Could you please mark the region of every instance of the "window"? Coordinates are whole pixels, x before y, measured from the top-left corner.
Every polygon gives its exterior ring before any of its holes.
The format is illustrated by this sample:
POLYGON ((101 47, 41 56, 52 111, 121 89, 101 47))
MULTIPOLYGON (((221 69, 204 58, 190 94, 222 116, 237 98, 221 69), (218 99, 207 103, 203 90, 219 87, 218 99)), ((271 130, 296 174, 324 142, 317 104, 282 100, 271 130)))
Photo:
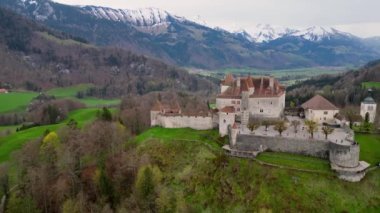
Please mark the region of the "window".
POLYGON ((236 101, 232 101, 232 104, 236 104, 236 101))
POLYGON ((327 115, 328 113, 328 111, 324 111, 324 115, 327 115))
POLYGON ((263 113, 265 111, 262 109, 260 109, 260 112, 263 113))
POLYGON ((240 104, 240 101, 237 101, 237 104, 240 104))
POLYGON ((373 106, 368 106, 368 111, 372 111, 373 110, 373 106))
POLYGON ((324 121, 326 121, 326 117, 324 117, 324 121))
POLYGON ((237 108, 237 111, 240 111, 240 108, 237 108))
POLYGON ((226 123, 226 122, 225 118, 223 122, 226 123))
POLYGON ((270 104, 272 105, 273 103, 271 100, 270 104))

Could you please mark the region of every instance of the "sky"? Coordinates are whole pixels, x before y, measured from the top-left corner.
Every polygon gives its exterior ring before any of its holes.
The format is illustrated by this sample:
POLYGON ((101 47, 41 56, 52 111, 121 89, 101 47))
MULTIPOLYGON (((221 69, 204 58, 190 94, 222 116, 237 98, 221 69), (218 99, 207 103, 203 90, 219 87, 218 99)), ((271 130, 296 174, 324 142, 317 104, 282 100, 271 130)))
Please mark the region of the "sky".
POLYGON ((270 24, 272 25, 299 28, 314 26, 330 26, 349 33, 362 37, 380 36, 380 0, 188 0, 186 1, 176 0, 73 0, 53 0, 57 2, 74 5, 93 5, 124 9, 134 9, 150 7, 160 8, 167 11, 172 14, 192 19, 199 18, 212 27, 220 27, 232 31, 244 29, 251 33, 257 24, 270 24))

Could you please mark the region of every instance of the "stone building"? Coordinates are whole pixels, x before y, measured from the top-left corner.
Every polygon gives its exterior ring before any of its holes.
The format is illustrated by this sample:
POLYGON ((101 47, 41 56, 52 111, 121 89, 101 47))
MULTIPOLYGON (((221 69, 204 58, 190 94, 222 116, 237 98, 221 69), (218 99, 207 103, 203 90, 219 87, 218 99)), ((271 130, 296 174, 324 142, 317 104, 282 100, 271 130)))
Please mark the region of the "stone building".
POLYGON ((376 116, 377 104, 372 97, 367 97, 361 104, 360 114, 362 117, 364 121, 367 115, 370 123, 373 123, 375 120, 376 116))
POLYGON ((216 99, 216 107, 219 111, 219 118, 220 124, 220 135, 223 136, 227 134, 226 125, 232 125, 236 120, 240 120, 242 125, 247 125, 250 117, 255 117, 260 119, 269 118, 279 118, 282 116, 285 106, 285 96, 286 94, 285 87, 280 84, 277 80, 272 77, 264 77, 254 78, 250 76, 246 77, 240 77, 235 79, 230 73, 222 81, 220 87, 221 89, 219 94, 216 99), (235 115, 235 119, 231 120, 232 116, 231 113, 235 115))
POLYGON ((319 95, 317 95, 312 98, 300 106, 304 109, 305 117, 308 120, 312 120, 320 124, 323 123, 330 123, 335 122, 335 115, 339 114, 339 109, 333 104, 323 97, 319 95))
POLYGON ((157 101, 153 107, 150 112, 151 122, 151 126, 160 126, 166 128, 190 128, 198 130, 205 130, 212 129, 217 125, 213 121, 213 117, 211 112, 186 113, 182 112, 181 108, 177 102, 171 103, 162 103, 161 101, 157 101))

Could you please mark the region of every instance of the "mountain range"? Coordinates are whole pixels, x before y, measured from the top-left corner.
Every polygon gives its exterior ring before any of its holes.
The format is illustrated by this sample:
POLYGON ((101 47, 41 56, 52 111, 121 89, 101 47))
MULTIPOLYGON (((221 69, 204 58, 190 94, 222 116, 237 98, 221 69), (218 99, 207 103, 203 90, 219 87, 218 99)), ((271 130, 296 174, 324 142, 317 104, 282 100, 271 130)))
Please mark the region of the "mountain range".
POLYGON ((0 6, 8 8, 57 30, 65 32, 84 39, 94 44, 106 46, 115 46, 162 60, 166 62, 181 66, 208 69, 213 69, 237 67, 250 67, 266 69, 277 69, 319 66, 355 66, 362 65, 372 60, 380 58, 380 51, 376 48, 379 44, 378 39, 365 39, 328 27, 310 27, 302 30, 296 29, 274 27, 269 25, 258 25, 256 33, 248 33, 244 30, 232 32, 218 28, 212 28, 206 25, 170 13, 156 8, 148 8, 135 10, 110 8, 94 6, 71 6, 58 3, 48 0, 0 0, 0 6))

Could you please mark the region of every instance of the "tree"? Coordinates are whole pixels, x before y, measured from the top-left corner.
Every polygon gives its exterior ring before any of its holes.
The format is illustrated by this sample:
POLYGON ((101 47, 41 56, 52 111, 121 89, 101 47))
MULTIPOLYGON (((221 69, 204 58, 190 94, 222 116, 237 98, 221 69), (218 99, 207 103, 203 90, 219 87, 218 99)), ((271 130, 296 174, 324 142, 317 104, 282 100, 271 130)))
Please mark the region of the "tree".
POLYGON ((154 208, 156 194, 155 193, 155 188, 154 175, 152 170, 150 166, 146 166, 148 167, 141 168, 138 174, 136 182, 136 188, 137 194, 140 199, 141 203, 142 206, 147 207, 151 210, 155 209, 154 208))
POLYGON ((332 134, 334 131, 334 129, 328 126, 324 126, 323 128, 322 126, 322 131, 325 135, 325 139, 327 140, 328 139, 328 135, 332 134))
POLYGON ((295 108, 296 106, 295 102, 294 101, 290 101, 290 106, 291 108, 295 108))
POLYGON ((260 127, 260 123, 259 123, 255 121, 250 119, 250 120, 247 126, 250 131, 252 132, 260 127))
POLYGON ((305 124, 307 128, 307 130, 310 134, 312 139, 313 137, 314 139, 314 133, 318 130, 318 126, 316 122, 311 120, 307 120, 306 119, 305 124))
POLYGON ((282 134, 287 128, 285 121, 278 121, 275 125, 274 129, 279 132, 280 136, 282 136, 282 134))
POLYGON ((346 118, 350 123, 350 129, 352 129, 352 126, 356 117, 356 113, 351 109, 350 109, 346 111, 345 114, 346 118))
POLYGON ((294 129, 294 133, 297 133, 298 132, 298 128, 300 124, 300 121, 296 120, 294 120, 291 122, 291 126, 292 125, 294 129))
POLYGON ((365 123, 369 123, 369 114, 368 111, 365 115, 365 123))
POLYGON ((104 121, 112 121, 112 114, 108 108, 104 107, 103 107, 102 111, 100 113, 100 119, 104 121))

